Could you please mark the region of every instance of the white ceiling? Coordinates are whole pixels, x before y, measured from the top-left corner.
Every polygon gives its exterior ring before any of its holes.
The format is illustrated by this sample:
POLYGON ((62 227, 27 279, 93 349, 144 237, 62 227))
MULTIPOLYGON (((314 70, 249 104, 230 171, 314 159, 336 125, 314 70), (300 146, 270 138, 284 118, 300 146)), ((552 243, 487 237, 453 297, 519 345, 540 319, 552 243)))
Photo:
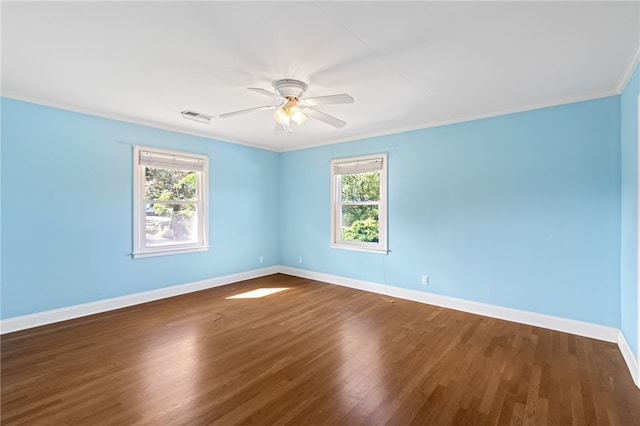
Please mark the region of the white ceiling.
POLYGON ((282 151, 355 139, 609 95, 619 93, 639 55, 640 2, 317 2, 2 2, 2 96, 10 97, 217 139, 282 151), (347 93, 355 98, 355 104, 321 106, 317 108, 349 123, 340 130, 312 118, 289 134, 275 131, 271 110, 227 118, 216 117, 225 112, 271 104, 271 99, 246 89, 252 87, 271 89, 271 81, 282 78, 297 78, 309 84, 307 97, 347 93), (183 119, 180 112, 187 109, 215 116, 209 125, 183 119))

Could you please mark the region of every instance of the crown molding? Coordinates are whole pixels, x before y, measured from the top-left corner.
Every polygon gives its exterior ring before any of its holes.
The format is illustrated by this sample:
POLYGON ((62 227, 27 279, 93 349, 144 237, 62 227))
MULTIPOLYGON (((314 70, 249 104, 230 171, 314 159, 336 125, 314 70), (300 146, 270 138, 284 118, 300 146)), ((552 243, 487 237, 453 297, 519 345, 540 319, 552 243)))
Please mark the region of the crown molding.
MULTIPOLYGON (((4 93, 0 93, 1 97, 69 111, 143 126, 193 136, 200 137, 225 143, 240 145, 262 150, 279 153, 297 151, 348 142, 356 141, 425 129, 496 117, 546 108, 618 95, 621 93, 616 90, 608 90, 608 91, 593 93, 585 95, 559 98, 549 102, 538 103, 480 114, 474 114, 467 116, 453 119, 434 122, 424 122, 413 126, 393 128, 386 130, 380 130, 362 133, 315 144, 311 144, 296 148, 274 148, 242 141, 220 138, 205 132, 191 131, 155 122, 140 120, 116 114, 111 114, 87 110, 68 105, 4 93)), ((640 50, 635 56, 634 63, 638 63, 640 59, 640 50)))
POLYGON ((138 119, 119 114, 107 113, 78 107, 62 103, 53 102, 45 100, 3 92, 0 92, 0 97, 47 107, 54 108, 95 117, 128 123, 165 131, 203 138, 219 142, 245 146, 258 149, 275 152, 279 152, 279 150, 261 145, 248 143, 241 141, 226 139, 217 136, 203 131, 192 130, 187 130, 174 126, 167 125, 163 123, 138 119))
POLYGON ((616 88, 617 93, 620 94, 622 93, 633 73, 640 62, 640 40, 636 46, 635 51, 626 67, 616 88))
POLYGON ((490 118, 554 107, 580 102, 604 98, 612 96, 616 96, 620 94, 614 89, 599 92, 595 92, 590 94, 577 96, 571 96, 560 98, 547 102, 528 104, 524 106, 505 109, 479 114, 473 114, 466 116, 453 119, 434 122, 426 122, 413 126, 392 128, 388 130, 363 133, 356 136, 351 136, 343 138, 339 138, 323 143, 306 145, 300 148, 281 149, 276 152, 289 152, 329 145, 387 136, 430 128, 456 124, 490 118))

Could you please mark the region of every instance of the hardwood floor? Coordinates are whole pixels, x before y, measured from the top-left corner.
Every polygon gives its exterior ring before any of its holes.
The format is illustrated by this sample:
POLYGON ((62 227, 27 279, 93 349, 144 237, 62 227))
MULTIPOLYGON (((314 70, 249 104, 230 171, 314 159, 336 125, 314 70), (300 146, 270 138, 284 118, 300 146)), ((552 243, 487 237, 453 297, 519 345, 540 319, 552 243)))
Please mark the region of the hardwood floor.
POLYGON ((1 424, 137 425, 181 425, 289 424, 296 425, 486 425, 500 424, 567 425, 640 425, 640 389, 635 387, 616 345, 595 340, 398 299, 391 303, 374 294, 280 274, 6 335, 1 339, 1 424), (251 289, 285 287, 284 291, 253 299, 227 299, 251 289))

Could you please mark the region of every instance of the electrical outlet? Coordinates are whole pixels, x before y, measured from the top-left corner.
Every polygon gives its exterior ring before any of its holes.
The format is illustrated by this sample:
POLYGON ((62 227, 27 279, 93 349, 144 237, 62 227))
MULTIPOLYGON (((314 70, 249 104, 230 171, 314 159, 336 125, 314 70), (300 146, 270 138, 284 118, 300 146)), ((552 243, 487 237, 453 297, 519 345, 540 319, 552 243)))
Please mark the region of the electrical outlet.
POLYGON ((259 263, 261 263, 261 265, 264 261, 263 256, 259 256, 259 263))
POLYGON ((428 287, 429 283, 429 277, 427 275, 423 275, 422 278, 422 283, 423 285, 427 285, 428 287))
POLYGON ((300 256, 298 258, 298 263, 302 264, 303 262, 303 258, 304 257, 300 256))

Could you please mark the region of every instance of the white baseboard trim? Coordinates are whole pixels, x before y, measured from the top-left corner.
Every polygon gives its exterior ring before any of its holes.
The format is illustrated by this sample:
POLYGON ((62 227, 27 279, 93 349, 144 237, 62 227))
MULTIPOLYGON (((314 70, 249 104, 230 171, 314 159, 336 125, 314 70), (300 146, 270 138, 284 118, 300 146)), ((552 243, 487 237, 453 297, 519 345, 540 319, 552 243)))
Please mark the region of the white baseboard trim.
POLYGON ((288 267, 281 267, 280 272, 287 274, 371 292, 452 309, 485 316, 564 332, 614 343, 618 343, 620 331, 618 328, 611 327, 569 319, 472 301, 391 286, 300 269, 288 267))
POLYGON ((485 316, 524 324, 563 332, 613 343, 617 344, 622 354, 635 384, 640 388, 640 369, 631 349, 620 329, 606 326, 526 311, 487 304, 391 286, 301 269, 282 266, 278 271, 282 273, 371 292, 452 309, 485 316))
POLYGON ((275 266, 212 278, 194 282, 113 298, 27 315, 0 320, 0 334, 8 333, 67 320, 117 309, 197 291, 229 284, 236 282, 278 273, 280 267, 275 266))
POLYGON ((622 332, 617 328, 493 305, 381 284, 285 266, 274 266, 266 268, 243 272, 134 294, 17 317, 0 320, 0 334, 8 333, 108 311, 193 292, 277 273, 281 273, 380 294, 480 315, 564 332, 614 343, 618 345, 635 384, 640 388, 640 367, 622 332))
POLYGON ((619 335, 617 343, 620 350, 626 363, 630 373, 637 387, 640 388, 640 371, 639 367, 638 362, 634 356, 633 352, 631 348, 626 340, 622 331, 619 331, 619 335))

